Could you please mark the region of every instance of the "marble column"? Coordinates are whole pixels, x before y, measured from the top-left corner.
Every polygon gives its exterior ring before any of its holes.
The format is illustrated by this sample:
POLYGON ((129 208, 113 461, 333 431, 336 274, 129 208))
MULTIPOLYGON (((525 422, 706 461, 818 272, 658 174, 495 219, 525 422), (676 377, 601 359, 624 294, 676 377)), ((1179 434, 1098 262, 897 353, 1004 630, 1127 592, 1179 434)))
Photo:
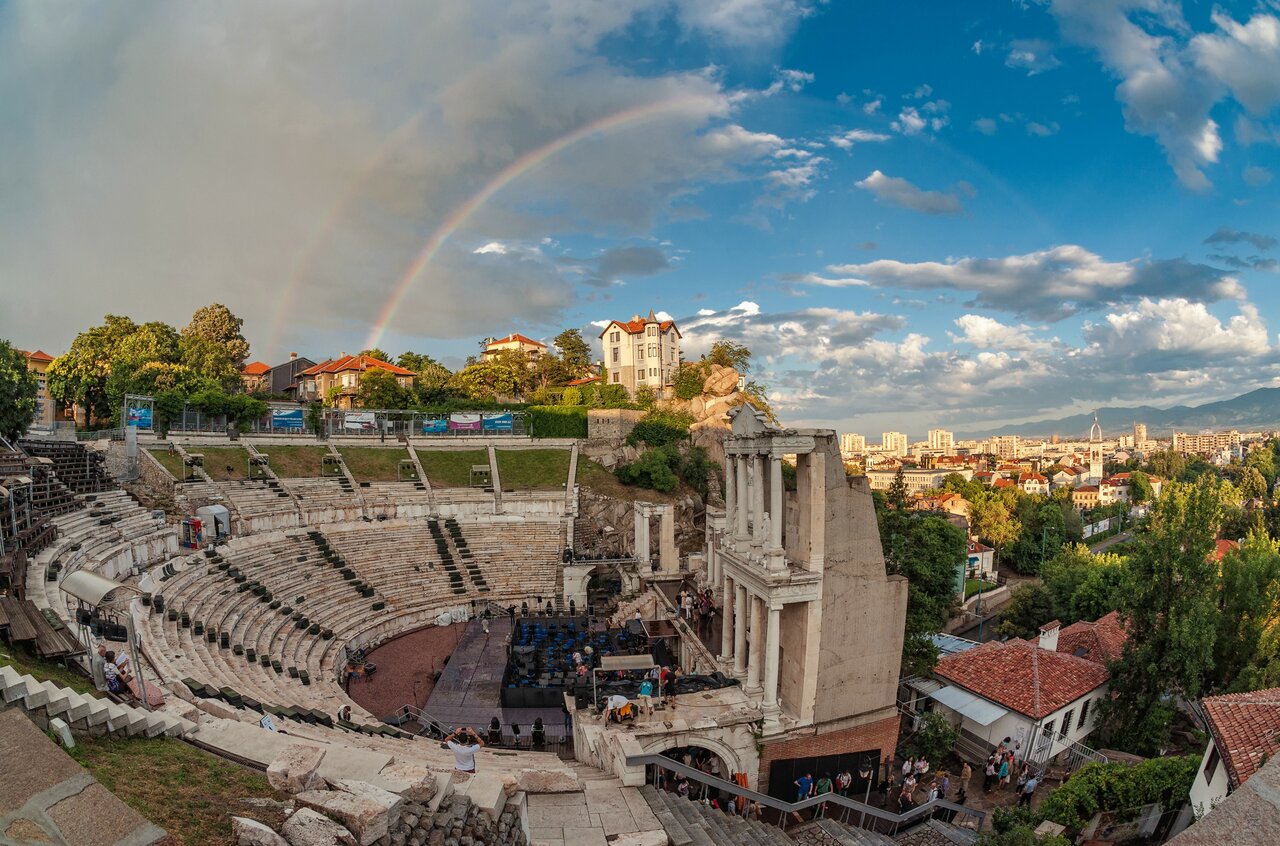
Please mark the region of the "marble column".
POLYGON ((733 647, 734 663, 734 676, 740 679, 745 675, 747 652, 746 644, 747 624, 748 596, 745 586, 735 583, 734 620, 734 643, 733 647))
POLYGON ((721 655, 728 661, 734 659, 735 653, 733 616, 736 612, 737 605, 735 594, 736 589, 733 580, 725 575, 724 580, 723 601, 721 610, 721 655))
POLYGON ((725 493, 726 515, 725 524, 728 534, 732 535, 736 525, 736 489, 737 485, 736 456, 726 453, 725 476, 725 493))
POLYGON ((737 492, 735 539, 739 541, 748 541, 749 494, 750 490, 748 476, 748 457, 740 455, 735 457, 737 465, 737 492))
POLYGON ((780 618, 781 608, 770 605, 767 609, 767 626, 765 638, 765 673, 763 703, 765 710, 772 710, 777 709, 780 654, 780 618))
POLYGON ((675 540, 674 511, 674 505, 663 505, 660 513, 659 540, 659 566, 663 573, 674 574, 679 572, 680 562, 675 540))
POLYGON ((782 531, 784 519, 783 508, 783 482, 781 457, 771 456, 770 461, 771 468, 770 479, 770 537, 768 541, 770 548, 774 550, 782 549, 782 531))
POLYGON ((752 526, 752 545, 757 548, 763 547, 767 540, 764 536, 764 516, 765 512, 764 495, 764 474, 765 460, 763 455, 758 454, 752 457, 753 471, 753 482, 751 508, 752 526))
POLYGON ((649 535, 649 517, 647 509, 638 503, 635 507, 635 554, 637 561, 637 566, 639 574, 644 577, 649 575, 650 550, 649 535))
POLYGON ((744 690, 750 695, 758 695, 761 690, 762 667, 764 662, 764 633, 765 623, 764 602, 753 595, 750 599, 751 619, 751 625, 746 685, 744 690))

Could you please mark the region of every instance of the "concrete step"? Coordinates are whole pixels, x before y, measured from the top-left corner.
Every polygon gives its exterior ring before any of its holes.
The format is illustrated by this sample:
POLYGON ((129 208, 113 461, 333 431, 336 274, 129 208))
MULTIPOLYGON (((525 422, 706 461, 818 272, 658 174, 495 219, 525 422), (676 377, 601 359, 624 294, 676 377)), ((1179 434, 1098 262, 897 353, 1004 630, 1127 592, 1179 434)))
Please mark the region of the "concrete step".
POLYGON ((815 826, 837 841, 842 846, 897 846, 896 840, 877 832, 855 826, 846 825, 830 819, 822 819, 815 822, 815 826))

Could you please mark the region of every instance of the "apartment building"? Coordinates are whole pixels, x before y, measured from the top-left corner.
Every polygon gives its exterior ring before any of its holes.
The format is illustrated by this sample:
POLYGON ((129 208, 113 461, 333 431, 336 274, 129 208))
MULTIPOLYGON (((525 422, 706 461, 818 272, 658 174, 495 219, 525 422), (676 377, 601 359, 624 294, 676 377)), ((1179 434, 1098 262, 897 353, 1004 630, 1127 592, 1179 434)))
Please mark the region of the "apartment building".
POLYGON ((882 443, 881 447, 884 452, 900 457, 907 456, 909 442, 906 434, 898 432, 884 432, 882 435, 882 443))
POLYGON ((1224 450, 1238 450, 1242 442, 1242 435, 1236 429, 1224 432, 1193 434, 1182 432, 1175 432, 1173 436, 1172 445, 1173 450, 1186 454, 1194 453, 1199 454, 1210 454, 1224 450))
POLYGON ((37 390, 36 407, 31 424, 34 428, 45 429, 52 429, 55 418, 55 404, 47 392, 46 371, 55 358, 40 350, 30 352, 19 350, 26 359, 28 369, 34 376, 37 382, 37 390))
POLYGON ((846 433, 841 435, 840 440, 840 450, 842 457, 847 459, 864 453, 866 448, 865 437, 859 434, 851 433, 846 433))
POLYGON ((989 451, 1001 460, 1007 459, 1012 460, 1019 457, 1020 438, 1016 435, 1009 435, 1007 436, 993 436, 989 442, 989 451))
MULTIPOLYGON (((904 483, 908 493, 916 493, 940 487, 946 476, 955 472, 966 480, 974 478, 972 469, 940 468, 929 469, 912 467, 903 467, 904 483)), ((872 490, 887 490, 893 483, 897 470, 867 470, 866 476, 872 490)))
POLYGON ((950 452, 954 447, 954 441, 953 432, 940 429, 932 429, 928 431, 927 440, 929 449, 941 451, 945 454, 950 452))
POLYGON ((633 397, 639 387, 647 386, 660 396, 667 394, 680 363, 680 342, 682 335, 672 320, 659 320, 651 309, 647 317, 635 315, 628 321, 611 321, 600 334, 603 350, 607 383, 623 385, 633 397))

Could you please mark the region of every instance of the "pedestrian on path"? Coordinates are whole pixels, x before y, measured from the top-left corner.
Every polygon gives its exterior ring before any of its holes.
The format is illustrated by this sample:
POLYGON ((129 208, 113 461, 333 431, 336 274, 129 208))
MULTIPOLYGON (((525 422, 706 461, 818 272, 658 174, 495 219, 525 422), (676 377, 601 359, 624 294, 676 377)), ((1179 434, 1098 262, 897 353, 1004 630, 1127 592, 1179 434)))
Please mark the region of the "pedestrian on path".
POLYGON ((1030 807, 1033 794, 1038 784, 1037 778, 1033 775, 1023 786, 1018 802, 1018 807, 1026 806, 1030 807))

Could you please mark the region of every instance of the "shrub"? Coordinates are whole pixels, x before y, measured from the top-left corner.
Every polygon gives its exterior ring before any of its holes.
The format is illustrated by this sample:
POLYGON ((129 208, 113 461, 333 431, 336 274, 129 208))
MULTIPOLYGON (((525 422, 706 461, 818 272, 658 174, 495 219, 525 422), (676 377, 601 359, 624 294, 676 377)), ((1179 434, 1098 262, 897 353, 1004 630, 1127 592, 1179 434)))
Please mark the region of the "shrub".
POLYGON ((539 438, 586 438, 588 433, 587 408, 583 406, 533 406, 528 409, 530 432, 531 436, 539 438))
POLYGON ((652 408, 656 399, 653 388, 647 385, 643 385, 636 389, 635 403, 639 408, 648 410, 652 408))
POLYGON ((1090 763, 1078 770, 1071 779, 1046 797, 1038 809, 1040 816, 1070 828, 1079 829, 1099 811, 1135 811, 1148 804, 1157 803, 1166 808, 1173 808, 1185 801, 1200 766, 1200 755, 1148 759, 1132 767, 1116 763, 1090 763))
POLYGON ((573 407, 583 405, 583 394, 581 388, 576 387, 566 387, 561 394, 560 405, 573 407))
POLYGON ((960 732, 942 714, 931 711, 922 716, 919 728, 909 744, 917 755, 923 755, 936 767, 940 767, 953 753, 960 738, 960 732))
POLYGON ((638 422, 627 438, 627 443, 633 446, 644 444, 651 447, 661 447, 676 443, 688 437, 690 427, 694 421, 692 416, 686 413, 664 411, 652 409, 638 422))
POLYGON ((668 453, 661 449, 651 449, 644 452, 635 462, 618 466, 615 470, 615 476, 625 485, 649 488, 666 493, 676 490, 679 484, 679 478, 670 466, 668 453))
POLYGON ((689 400, 701 395, 708 373, 708 368, 705 363, 682 362, 673 380, 674 391, 677 398, 683 400, 689 400))

